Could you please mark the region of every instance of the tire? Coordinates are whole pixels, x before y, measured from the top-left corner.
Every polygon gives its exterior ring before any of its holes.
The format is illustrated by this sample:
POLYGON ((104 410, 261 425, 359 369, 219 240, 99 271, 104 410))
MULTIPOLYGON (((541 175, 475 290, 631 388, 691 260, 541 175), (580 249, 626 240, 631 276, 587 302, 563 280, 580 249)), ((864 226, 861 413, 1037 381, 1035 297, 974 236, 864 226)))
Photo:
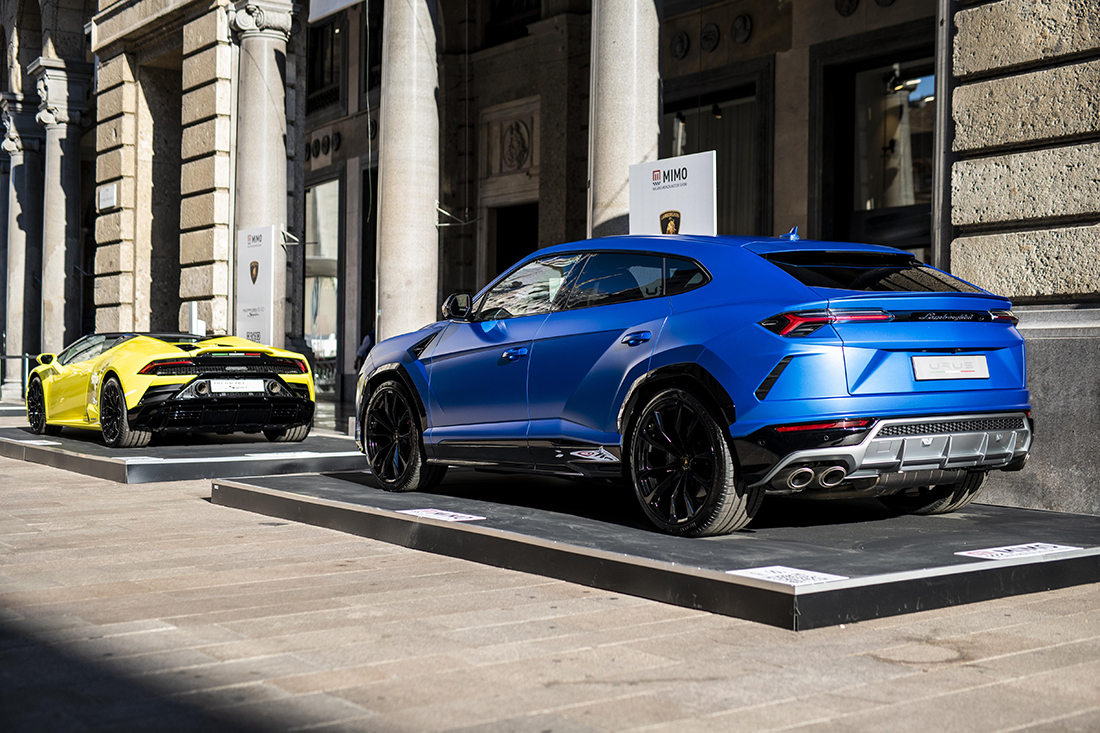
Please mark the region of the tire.
POLYGON ((429 489, 439 483, 445 475, 447 466, 425 464, 422 437, 414 403, 406 388, 397 380, 390 380, 379 386, 371 396, 364 411, 362 442, 374 482, 386 491, 403 492, 429 489))
POLYGON ((927 515, 934 515, 950 513, 966 506, 976 498, 983 488, 987 474, 983 471, 968 472, 963 479, 953 484, 941 485, 905 490, 892 495, 879 497, 879 501, 893 511, 904 514, 927 515))
POLYGON ((664 532, 680 536, 699 537, 729 534, 747 525, 755 515, 763 501, 763 487, 748 489, 740 475, 724 430, 695 396, 681 389, 671 388, 658 393, 643 408, 631 431, 630 446, 630 479, 637 499, 647 517, 664 532))
POLYGON ((46 408, 43 388, 40 379, 36 377, 29 382, 26 399, 27 416, 32 432, 37 435, 58 435, 61 431, 61 426, 47 424, 46 408))
POLYGON ((138 448, 148 445, 152 436, 152 431, 131 429, 128 423, 125 395, 117 378, 112 376, 106 379, 102 386, 100 396, 100 425, 104 441, 110 448, 138 448))
POLYGON ((264 435, 270 442, 282 443, 285 442, 302 442, 309 434, 312 427, 312 422, 303 425, 290 428, 262 430, 264 435))

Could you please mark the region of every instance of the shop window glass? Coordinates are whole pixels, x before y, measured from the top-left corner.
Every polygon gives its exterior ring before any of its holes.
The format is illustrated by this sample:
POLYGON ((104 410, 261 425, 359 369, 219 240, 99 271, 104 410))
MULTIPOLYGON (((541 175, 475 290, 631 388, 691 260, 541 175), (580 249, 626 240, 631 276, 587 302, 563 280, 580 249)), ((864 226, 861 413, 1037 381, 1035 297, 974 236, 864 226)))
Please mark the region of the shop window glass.
POLYGON ((759 160, 757 137, 758 111, 755 96, 744 96, 669 112, 663 116, 661 132, 661 159, 712 150, 716 151, 717 211, 717 233, 721 235, 749 235, 762 233, 755 231, 758 212, 761 166, 771 162, 759 160))
POLYGON ((338 349, 339 245, 339 214, 340 186, 338 180, 332 180, 307 188, 305 196, 305 240, 304 335, 316 358, 316 381, 319 389, 333 390, 338 349))
POLYGON ((934 93, 933 58, 927 58, 907 63, 896 63, 858 72, 854 75, 852 234, 862 240, 906 247, 922 259, 927 259, 930 237, 929 219, 933 185, 934 93))

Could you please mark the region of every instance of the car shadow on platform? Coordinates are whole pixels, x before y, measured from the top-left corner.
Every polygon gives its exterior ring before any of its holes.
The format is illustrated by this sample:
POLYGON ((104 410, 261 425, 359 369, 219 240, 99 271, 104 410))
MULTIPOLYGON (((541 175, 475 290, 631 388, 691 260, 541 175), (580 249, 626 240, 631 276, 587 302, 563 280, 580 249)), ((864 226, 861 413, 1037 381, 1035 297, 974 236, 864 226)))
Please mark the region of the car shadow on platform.
MULTIPOLYGON (((501 474, 452 467, 441 484, 424 493, 570 515, 630 528, 656 530, 643 514, 630 486, 624 482, 599 481, 524 474, 501 474)), ((756 530, 854 524, 888 520, 899 516, 874 499, 825 500, 782 496, 767 496, 753 521, 741 533, 750 533, 756 530)), ((366 491, 377 491, 368 475, 360 472, 326 474, 362 485, 366 491)))

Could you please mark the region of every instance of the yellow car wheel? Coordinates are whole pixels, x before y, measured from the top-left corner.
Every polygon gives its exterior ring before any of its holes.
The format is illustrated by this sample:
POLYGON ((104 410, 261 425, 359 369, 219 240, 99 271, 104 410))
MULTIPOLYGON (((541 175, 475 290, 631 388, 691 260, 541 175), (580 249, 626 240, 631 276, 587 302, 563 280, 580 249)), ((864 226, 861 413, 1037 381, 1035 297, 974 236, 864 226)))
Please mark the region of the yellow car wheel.
POLYGON ((55 425, 49 425, 46 421, 46 410, 44 393, 40 379, 36 378, 31 379, 27 392, 26 403, 28 420, 33 433, 39 435, 58 435, 62 429, 55 425))
POLYGON ((119 382, 115 377, 110 377, 104 382, 101 393, 100 423, 104 442, 111 448, 129 448, 144 447, 151 441, 152 431, 130 429, 128 422, 125 395, 119 382))

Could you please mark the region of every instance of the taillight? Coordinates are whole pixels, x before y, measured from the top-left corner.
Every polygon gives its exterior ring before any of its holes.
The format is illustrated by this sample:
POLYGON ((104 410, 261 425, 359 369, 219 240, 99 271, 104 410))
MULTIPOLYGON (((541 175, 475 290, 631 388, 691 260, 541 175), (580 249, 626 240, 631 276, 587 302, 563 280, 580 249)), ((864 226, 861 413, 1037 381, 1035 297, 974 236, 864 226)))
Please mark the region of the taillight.
POLYGON ((779 433, 825 430, 839 430, 860 429, 868 427, 874 422, 874 418, 864 418, 862 419, 846 419, 834 421, 781 426, 774 428, 779 433))
POLYGON ((1014 314, 1011 310, 991 310, 990 313, 994 322, 1004 323, 1008 323, 1012 325, 1016 325, 1019 319, 1014 314))
POLYGON ((161 367, 180 366, 194 366, 194 362, 190 360, 163 360, 150 362, 138 372, 141 374, 158 374, 161 367))
POLYGON ((781 336, 788 337, 804 337, 810 335, 825 324, 881 322, 893 321, 894 315, 881 309, 829 309, 783 313, 761 321, 759 325, 781 336))
POLYGON ((308 369, 306 362, 299 360, 280 360, 278 364, 297 370, 298 373, 306 373, 308 369))

